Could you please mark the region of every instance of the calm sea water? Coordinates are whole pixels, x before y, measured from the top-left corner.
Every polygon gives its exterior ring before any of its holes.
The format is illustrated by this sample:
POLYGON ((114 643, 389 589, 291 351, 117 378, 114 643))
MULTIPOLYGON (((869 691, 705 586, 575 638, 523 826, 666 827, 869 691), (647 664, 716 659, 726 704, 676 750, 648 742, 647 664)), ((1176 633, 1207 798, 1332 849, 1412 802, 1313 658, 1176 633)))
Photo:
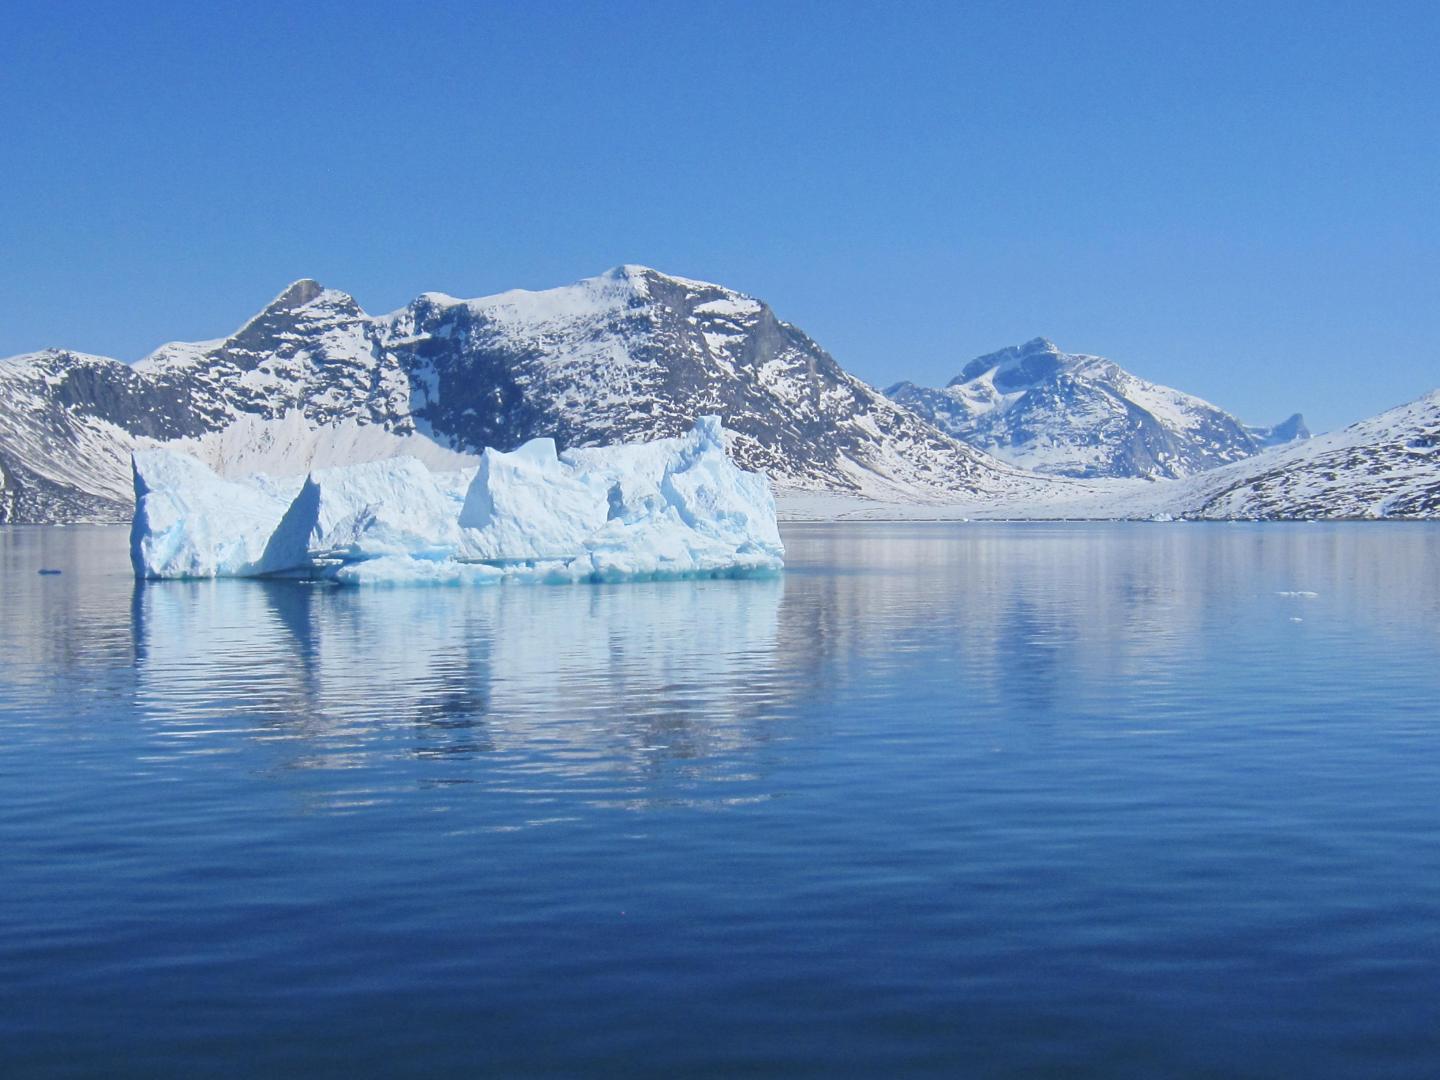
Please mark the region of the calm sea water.
POLYGON ((791 568, 780 580, 576 587, 369 591, 249 582, 134 584, 121 529, 0 529, 0 1074, 27 1075, 537 1075, 1414 1076, 1440 1075, 1440 531, 1423 526, 869 525, 788 528, 791 568))

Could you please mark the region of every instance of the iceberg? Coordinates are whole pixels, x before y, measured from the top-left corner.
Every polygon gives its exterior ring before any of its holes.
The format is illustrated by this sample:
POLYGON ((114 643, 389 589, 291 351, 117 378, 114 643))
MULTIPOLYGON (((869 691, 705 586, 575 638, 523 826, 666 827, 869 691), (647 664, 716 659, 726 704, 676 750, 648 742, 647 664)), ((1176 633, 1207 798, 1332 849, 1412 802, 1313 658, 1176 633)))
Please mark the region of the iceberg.
POLYGON ((453 556, 459 544, 458 501, 447 492, 445 482, 414 458, 402 457, 375 462, 311 471, 270 537, 261 564, 273 572, 320 567, 391 556, 433 560, 453 556))
POLYGON ((570 559, 583 552, 586 538, 604 526, 609 516, 609 487, 600 472, 581 468, 560 460, 553 439, 541 438, 530 441, 509 454, 490 449, 484 451, 478 471, 465 496, 458 523, 463 531, 462 555, 472 560, 491 562, 570 559))
POLYGON ((136 575, 146 579, 280 576, 315 578, 345 584, 484 584, 508 581, 573 582, 767 574, 781 569, 784 557, 770 484, 763 475, 742 470, 726 455, 720 419, 702 416, 687 435, 653 442, 559 452, 552 439, 535 439, 508 453, 487 448, 477 467, 441 474, 408 457, 315 470, 303 478, 222 478, 198 460, 170 449, 143 450, 132 455, 136 505, 131 534, 131 556, 136 575))
POLYGON ((228 576, 253 576, 267 572, 264 557, 270 540, 301 485, 278 485, 259 475, 236 481, 223 479, 194 457, 166 450, 142 450, 131 455, 136 505, 131 531, 131 560, 137 576, 152 578, 198 578, 228 576))

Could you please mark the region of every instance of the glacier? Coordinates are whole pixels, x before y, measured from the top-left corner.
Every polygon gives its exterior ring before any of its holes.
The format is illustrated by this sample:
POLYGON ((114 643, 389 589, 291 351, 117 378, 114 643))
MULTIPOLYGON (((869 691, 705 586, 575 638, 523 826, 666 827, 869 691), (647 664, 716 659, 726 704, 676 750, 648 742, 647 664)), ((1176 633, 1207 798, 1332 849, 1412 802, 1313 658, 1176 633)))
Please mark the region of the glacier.
POLYGON ((139 578, 300 577, 350 584, 481 584, 507 582, 599 582, 680 577, 761 575, 781 570, 784 558, 770 483, 763 474, 740 469, 727 454, 720 418, 705 415, 683 437, 559 452, 553 439, 534 439, 509 452, 486 449, 475 467, 436 472, 410 456, 315 470, 303 477, 274 478, 263 474, 224 479, 199 460, 171 449, 138 450, 131 457, 136 506, 131 529, 131 562, 139 578))

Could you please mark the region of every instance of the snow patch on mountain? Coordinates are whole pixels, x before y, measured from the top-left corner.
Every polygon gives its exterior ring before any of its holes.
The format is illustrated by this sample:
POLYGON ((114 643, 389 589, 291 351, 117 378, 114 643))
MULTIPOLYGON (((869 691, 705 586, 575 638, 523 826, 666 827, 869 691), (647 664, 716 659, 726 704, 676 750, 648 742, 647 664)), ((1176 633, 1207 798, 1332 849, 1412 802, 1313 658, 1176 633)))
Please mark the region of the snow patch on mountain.
POLYGON ((162 445, 202 461, 222 477, 263 473, 285 475, 332 467, 377 461, 402 456, 417 460, 432 470, 443 471, 476 466, 479 457, 447 448, 426 435, 416 432, 402 435, 379 425, 361 423, 353 418, 320 426, 313 426, 299 409, 291 409, 278 419, 265 419, 246 413, 219 431, 160 444, 142 440, 145 445, 162 445))

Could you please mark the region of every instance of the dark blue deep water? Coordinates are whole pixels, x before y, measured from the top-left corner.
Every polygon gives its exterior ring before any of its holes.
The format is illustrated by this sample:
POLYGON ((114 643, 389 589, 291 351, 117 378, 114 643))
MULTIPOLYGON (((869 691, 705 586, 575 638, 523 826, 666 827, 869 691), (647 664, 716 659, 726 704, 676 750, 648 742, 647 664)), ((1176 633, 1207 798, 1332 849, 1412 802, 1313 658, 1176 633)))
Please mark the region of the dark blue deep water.
POLYGON ((765 1075, 1432 1077, 1440 1074, 1440 529, 1399 525, 866 525, 790 527, 791 569, 779 580, 465 590, 352 591, 292 583, 133 583, 122 529, 0 529, 0 1075, 765 1075))

